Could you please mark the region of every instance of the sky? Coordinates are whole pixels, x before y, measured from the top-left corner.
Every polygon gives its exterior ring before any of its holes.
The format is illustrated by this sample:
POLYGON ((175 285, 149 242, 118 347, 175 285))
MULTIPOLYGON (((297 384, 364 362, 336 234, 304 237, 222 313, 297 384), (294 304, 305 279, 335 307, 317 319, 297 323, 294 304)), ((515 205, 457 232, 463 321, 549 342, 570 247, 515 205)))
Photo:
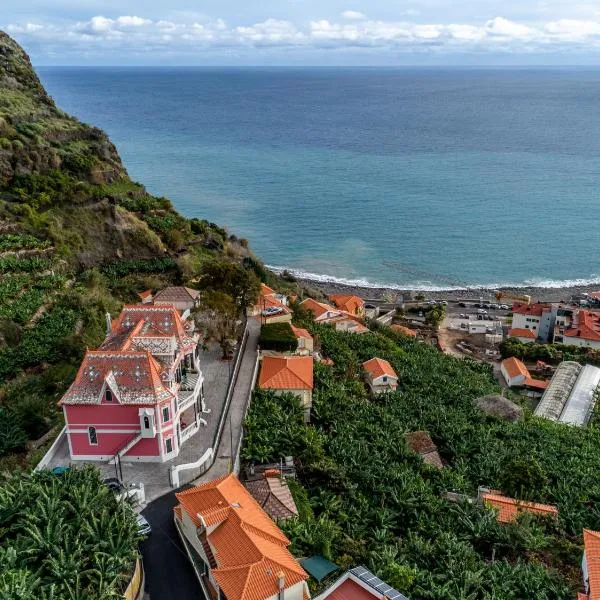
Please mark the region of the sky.
POLYGON ((0 27, 23 45, 36 65, 192 65, 204 66, 235 65, 372 65, 600 65, 600 1, 534 0, 155 0, 1 0, 0 27))

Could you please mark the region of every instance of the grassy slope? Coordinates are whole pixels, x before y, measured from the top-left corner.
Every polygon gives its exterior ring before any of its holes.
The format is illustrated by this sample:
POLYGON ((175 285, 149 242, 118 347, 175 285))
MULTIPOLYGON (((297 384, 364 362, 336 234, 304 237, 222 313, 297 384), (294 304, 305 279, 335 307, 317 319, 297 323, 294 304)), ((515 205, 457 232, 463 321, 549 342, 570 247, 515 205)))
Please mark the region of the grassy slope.
POLYGON ((140 185, 130 180, 112 143, 102 131, 82 123, 59 110, 41 85, 25 52, 8 36, 0 31, 0 439, 17 440, 0 445, 0 456, 7 451, 7 445, 22 446, 22 428, 30 439, 35 439, 61 419, 54 403, 72 379, 85 346, 95 347, 104 337, 104 311, 117 312, 123 302, 136 302, 136 292, 149 287, 193 282, 205 262, 220 259, 239 262, 261 271, 243 241, 230 236, 219 226, 197 219, 187 220, 177 213, 167 199, 153 197, 140 185))

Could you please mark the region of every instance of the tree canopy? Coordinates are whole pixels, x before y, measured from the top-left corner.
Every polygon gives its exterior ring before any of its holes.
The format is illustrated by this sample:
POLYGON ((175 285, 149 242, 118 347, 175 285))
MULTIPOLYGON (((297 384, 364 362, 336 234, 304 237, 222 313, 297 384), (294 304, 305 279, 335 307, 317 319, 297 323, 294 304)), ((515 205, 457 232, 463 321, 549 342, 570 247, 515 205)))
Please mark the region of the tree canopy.
POLYGON ((138 555, 137 544, 139 538, 134 513, 128 505, 117 501, 115 494, 102 484, 97 468, 88 467, 69 471, 57 477, 47 471, 31 474, 20 471, 10 474, 4 473, 0 482, 0 597, 15 600, 81 600, 90 598, 105 600, 121 598, 131 578, 138 555))

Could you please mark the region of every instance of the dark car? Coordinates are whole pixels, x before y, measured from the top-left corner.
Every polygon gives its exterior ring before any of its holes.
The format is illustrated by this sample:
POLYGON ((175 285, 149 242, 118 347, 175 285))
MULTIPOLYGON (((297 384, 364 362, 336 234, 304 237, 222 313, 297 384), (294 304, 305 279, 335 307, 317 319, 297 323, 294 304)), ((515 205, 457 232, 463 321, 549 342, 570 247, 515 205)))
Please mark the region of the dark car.
POLYGON ((118 479, 113 477, 114 478, 107 478, 103 480, 103 483, 112 491, 116 493, 120 492, 125 488, 122 484, 118 479))

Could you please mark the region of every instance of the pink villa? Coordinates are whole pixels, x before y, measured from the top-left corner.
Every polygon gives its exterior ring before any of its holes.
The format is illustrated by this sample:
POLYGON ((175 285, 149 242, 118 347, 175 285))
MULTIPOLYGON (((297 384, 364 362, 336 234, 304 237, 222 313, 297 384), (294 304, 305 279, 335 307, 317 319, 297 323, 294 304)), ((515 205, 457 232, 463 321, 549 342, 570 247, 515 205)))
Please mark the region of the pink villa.
POLYGON ((64 413, 71 460, 103 461, 116 460, 131 461, 164 462, 176 457, 184 443, 195 434, 205 421, 199 416, 206 411, 204 403, 203 377, 199 362, 199 334, 194 331, 193 321, 183 319, 174 305, 137 304, 125 306, 118 318, 112 321, 107 313, 107 337, 98 350, 87 350, 74 382, 59 402, 64 413))

